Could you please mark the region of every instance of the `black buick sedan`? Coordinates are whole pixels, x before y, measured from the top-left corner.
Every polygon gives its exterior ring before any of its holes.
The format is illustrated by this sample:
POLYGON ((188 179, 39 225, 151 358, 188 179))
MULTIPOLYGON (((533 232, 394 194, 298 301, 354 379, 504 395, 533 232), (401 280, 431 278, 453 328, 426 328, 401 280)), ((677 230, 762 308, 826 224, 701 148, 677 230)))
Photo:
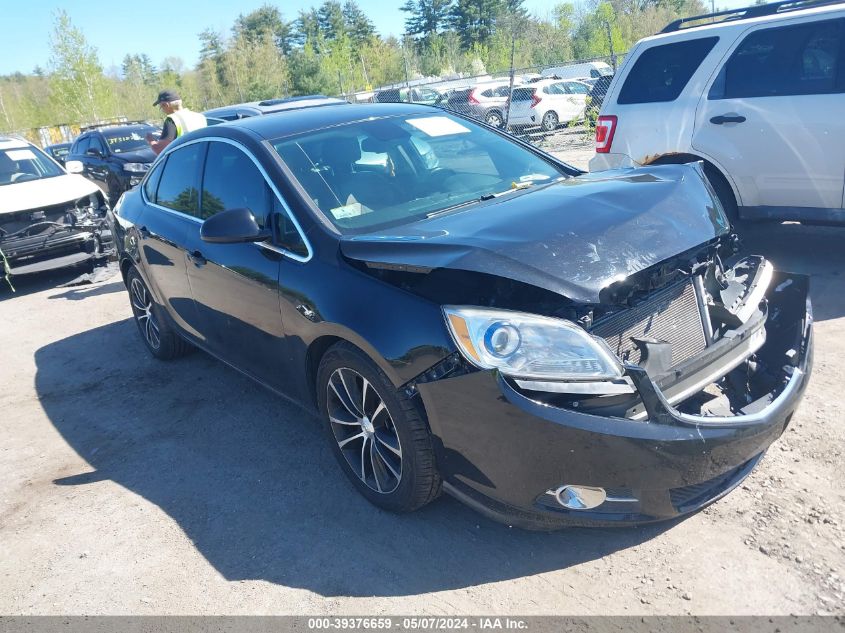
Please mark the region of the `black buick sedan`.
POLYGON ((525 527, 638 523, 668 518, 696 510, 727 493, 745 477, 787 426, 806 386, 811 362, 811 319, 805 277, 776 272, 762 257, 738 255, 737 241, 699 165, 671 165, 586 175, 496 130, 428 106, 375 104, 306 109, 196 131, 169 145, 137 189, 124 194, 112 217, 131 306, 144 344, 157 359, 172 359, 195 345, 277 392, 318 413, 342 470, 367 499, 388 511, 414 511, 444 490, 491 517, 525 527))

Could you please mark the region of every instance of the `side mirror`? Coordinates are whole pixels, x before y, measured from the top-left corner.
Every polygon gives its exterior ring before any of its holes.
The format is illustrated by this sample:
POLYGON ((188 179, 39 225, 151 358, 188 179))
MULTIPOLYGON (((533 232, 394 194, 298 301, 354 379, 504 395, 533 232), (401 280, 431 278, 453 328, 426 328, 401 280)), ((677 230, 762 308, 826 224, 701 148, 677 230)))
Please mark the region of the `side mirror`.
POLYGON ((251 211, 245 208, 236 208, 222 211, 205 220, 201 226, 200 235, 203 241, 213 243, 241 243, 265 241, 271 237, 271 231, 259 227, 251 211))
POLYGON ((68 173, 75 174, 82 174, 84 170, 82 162, 77 160, 70 160, 65 162, 65 168, 68 173))
POLYGON ((102 154, 100 150, 95 148, 88 148, 86 151, 86 155, 88 155, 96 157, 102 157, 102 154))

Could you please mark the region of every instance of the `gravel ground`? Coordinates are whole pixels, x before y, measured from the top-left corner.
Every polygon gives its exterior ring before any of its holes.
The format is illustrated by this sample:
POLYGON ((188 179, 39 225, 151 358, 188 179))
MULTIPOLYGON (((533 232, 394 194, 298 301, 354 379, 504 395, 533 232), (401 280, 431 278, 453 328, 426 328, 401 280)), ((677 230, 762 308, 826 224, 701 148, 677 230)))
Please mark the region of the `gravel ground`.
POLYGON ((131 318, 128 300, 119 278, 79 288, 55 288, 74 273, 20 280, 15 296, 1 289, 0 438, 0 613, 13 614, 719 614, 845 614, 845 551, 843 499, 843 378, 845 374, 845 258, 843 229, 769 225, 755 228, 748 249, 768 254, 780 268, 812 273, 816 318, 816 366, 806 397, 792 424, 745 483, 725 499, 687 519, 638 529, 569 530, 533 534, 490 522, 446 496, 411 516, 392 516, 369 506, 344 479, 315 420, 200 352, 168 364, 147 356, 131 318))

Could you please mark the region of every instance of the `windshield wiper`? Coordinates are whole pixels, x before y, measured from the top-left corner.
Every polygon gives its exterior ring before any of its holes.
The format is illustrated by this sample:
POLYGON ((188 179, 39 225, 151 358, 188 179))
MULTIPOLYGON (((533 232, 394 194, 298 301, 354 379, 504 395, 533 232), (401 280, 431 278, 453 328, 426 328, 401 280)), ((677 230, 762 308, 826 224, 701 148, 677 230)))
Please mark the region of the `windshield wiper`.
MULTIPOLYGON (((516 191, 524 190, 531 187, 536 184, 536 181, 529 181, 520 183, 513 182, 511 187, 501 192, 485 193, 478 197, 437 210, 426 214, 426 218, 434 217, 451 211, 463 207, 480 202, 492 200, 516 191)), ((551 183, 543 183, 546 184, 553 184, 551 183)))
POLYGON ((535 183, 532 181, 521 183, 514 182, 510 188, 500 192, 483 194, 479 199, 481 201, 491 200, 504 195, 520 190, 526 189, 532 186, 535 183))

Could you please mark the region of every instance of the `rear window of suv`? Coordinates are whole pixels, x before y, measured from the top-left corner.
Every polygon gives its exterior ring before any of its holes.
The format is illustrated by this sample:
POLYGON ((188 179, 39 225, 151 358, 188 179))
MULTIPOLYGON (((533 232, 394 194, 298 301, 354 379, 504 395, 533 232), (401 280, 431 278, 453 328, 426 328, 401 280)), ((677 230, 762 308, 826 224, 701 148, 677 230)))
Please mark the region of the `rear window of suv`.
POLYGON ((691 77, 719 39, 718 37, 709 37, 656 46, 645 51, 637 58, 622 87, 617 102, 624 105, 675 101, 681 93, 691 77))
POLYGON ((754 31, 745 38, 722 69, 709 92, 709 99, 764 97, 794 95, 824 94, 845 92, 845 74, 842 67, 845 20, 836 19, 754 31))

